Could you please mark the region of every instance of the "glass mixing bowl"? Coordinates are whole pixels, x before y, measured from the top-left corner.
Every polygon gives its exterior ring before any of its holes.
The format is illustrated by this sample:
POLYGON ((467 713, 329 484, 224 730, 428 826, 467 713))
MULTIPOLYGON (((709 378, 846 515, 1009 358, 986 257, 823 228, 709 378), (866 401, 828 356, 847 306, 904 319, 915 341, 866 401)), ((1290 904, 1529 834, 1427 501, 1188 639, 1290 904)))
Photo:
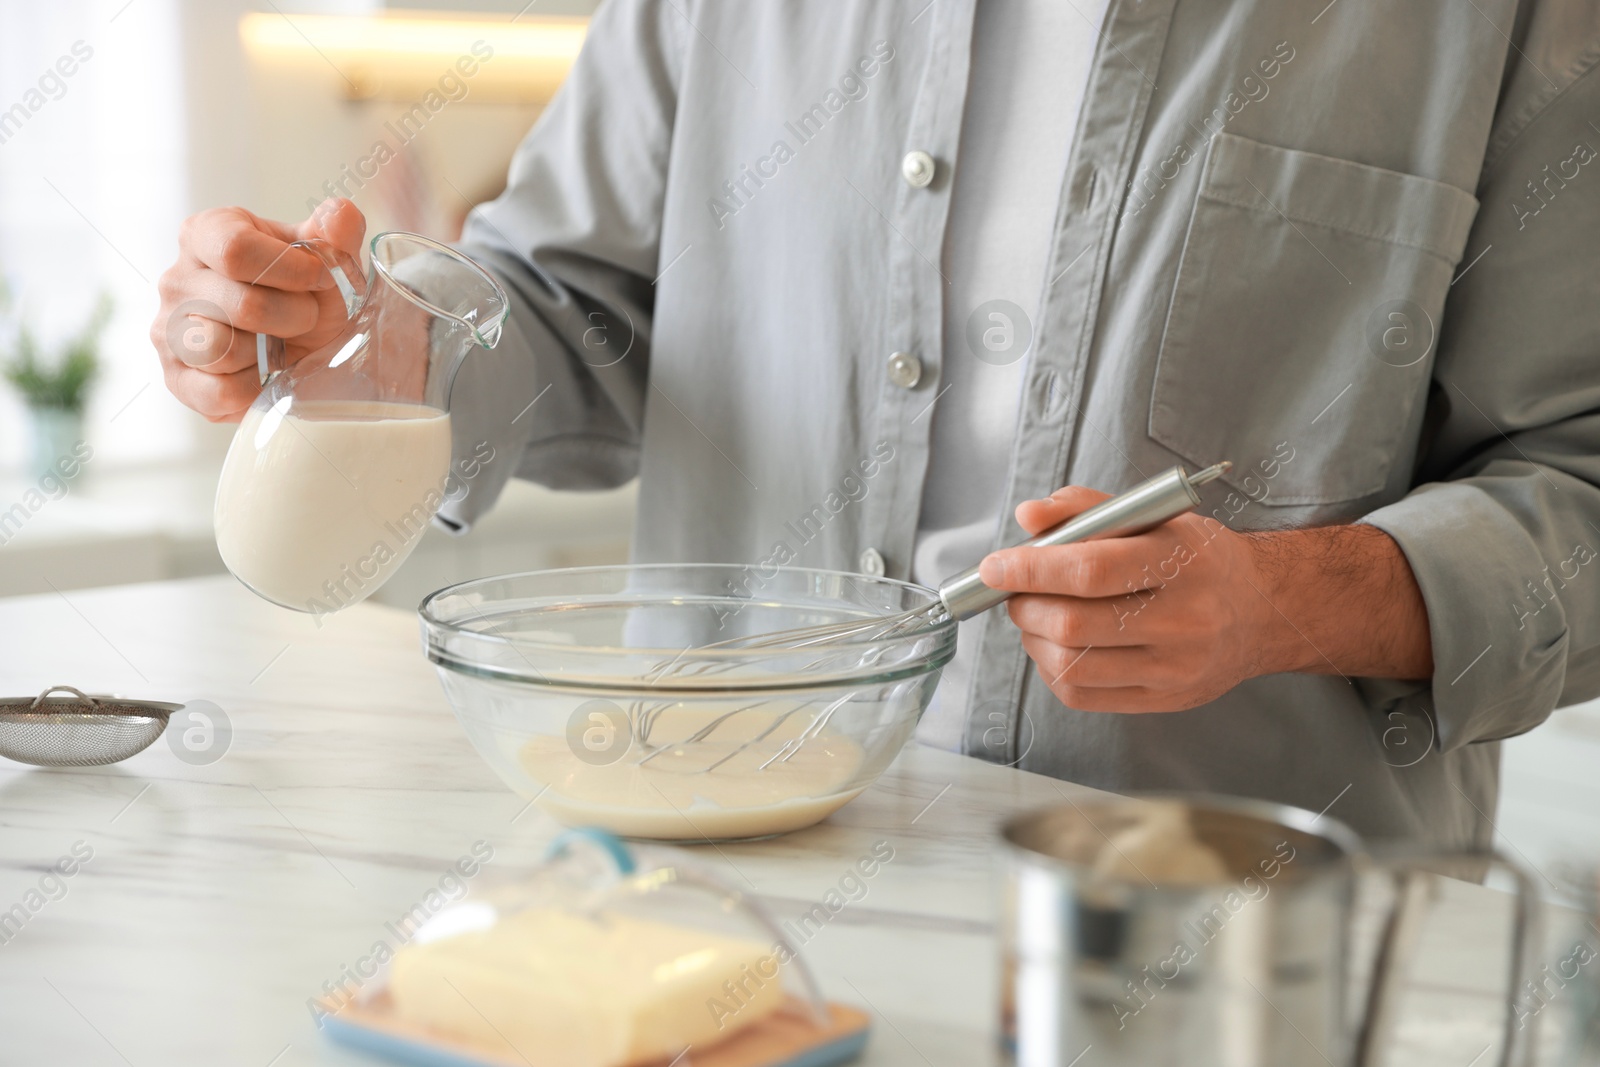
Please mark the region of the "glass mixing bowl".
POLYGON ((843 806, 876 780, 910 736, 956 646, 956 624, 943 612, 887 640, 854 638, 820 647, 701 647, 779 630, 882 616, 934 605, 938 595, 930 589, 884 578, 809 569, 692 564, 592 567, 527 573, 469 581, 428 595, 419 607, 425 650, 470 741, 507 784, 568 826, 596 826, 630 837, 688 842, 764 837, 812 825, 843 806))

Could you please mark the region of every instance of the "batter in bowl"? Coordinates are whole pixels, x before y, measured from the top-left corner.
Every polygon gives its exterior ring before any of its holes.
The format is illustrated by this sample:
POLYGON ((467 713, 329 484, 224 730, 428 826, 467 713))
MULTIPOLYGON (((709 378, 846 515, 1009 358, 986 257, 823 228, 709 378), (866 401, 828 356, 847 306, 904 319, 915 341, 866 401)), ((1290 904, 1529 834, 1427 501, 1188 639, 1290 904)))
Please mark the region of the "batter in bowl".
POLYGON ((773 725, 789 708, 775 706, 754 708, 730 717, 702 741, 686 741, 732 707, 677 704, 660 710, 651 722, 648 748, 634 738, 618 760, 597 764, 576 755, 566 736, 544 735, 533 738, 520 750, 519 759, 532 777, 547 786, 536 803, 566 825, 598 826, 624 836, 682 841, 770 836, 813 825, 860 794, 859 775, 864 753, 858 742, 825 728, 801 740, 813 717, 802 710, 773 725), (773 732, 713 768, 714 764, 769 729, 773 732))

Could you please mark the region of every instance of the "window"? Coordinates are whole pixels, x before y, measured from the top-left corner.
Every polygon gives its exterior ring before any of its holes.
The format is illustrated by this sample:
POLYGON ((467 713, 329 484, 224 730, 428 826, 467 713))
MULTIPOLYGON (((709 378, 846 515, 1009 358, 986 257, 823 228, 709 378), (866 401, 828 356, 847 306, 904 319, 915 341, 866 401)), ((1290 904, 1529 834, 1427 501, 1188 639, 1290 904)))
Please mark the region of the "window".
MULTIPOLYGON (((172 259, 177 227, 188 200, 181 44, 176 0, 93 3, 82 0, 54 0, 50 3, 8 4, 0 18, 0 272, 12 285, 15 309, 51 347, 78 330, 102 290, 115 300, 116 314, 101 342, 101 374, 90 395, 86 435, 94 447, 96 468, 171 459, 192 449, 195 427, 166 392, 146 332, 157 307, 156 280, 172 259)), ((27 461, 28 423, 16 394, 7 387, 0 394, 0 467, 15 469, 27 461)))

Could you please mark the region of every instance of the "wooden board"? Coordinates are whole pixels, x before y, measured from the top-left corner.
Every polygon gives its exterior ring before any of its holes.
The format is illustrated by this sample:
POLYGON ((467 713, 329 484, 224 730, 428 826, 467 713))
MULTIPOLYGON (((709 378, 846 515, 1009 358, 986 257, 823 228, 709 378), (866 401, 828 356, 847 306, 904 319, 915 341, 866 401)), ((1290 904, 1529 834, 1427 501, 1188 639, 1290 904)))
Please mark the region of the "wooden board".
MULTIPOLYGON (((803 1001, 791 996, 777 1012, 715 1044, 688 1050, 688 1056, 660 1060, 640 1067, 668 1067, 675 1062, 700 1067, 828 1067, 853 1060, 864 1049, 871 1019, 858 1009, 835 1003, 828 1004, 829 1022, 822 1029, 813 1024, 803 1001)), ((530 1067, 527 1061, 475 1046, 463 1039, 434 1032, 399 1018, 387 993, 381 993, 362 1004, 349 1003, 335 1009, 334 1003, 324 1001, 324 1030, 332 1040, 417 1067, 530 1067)))

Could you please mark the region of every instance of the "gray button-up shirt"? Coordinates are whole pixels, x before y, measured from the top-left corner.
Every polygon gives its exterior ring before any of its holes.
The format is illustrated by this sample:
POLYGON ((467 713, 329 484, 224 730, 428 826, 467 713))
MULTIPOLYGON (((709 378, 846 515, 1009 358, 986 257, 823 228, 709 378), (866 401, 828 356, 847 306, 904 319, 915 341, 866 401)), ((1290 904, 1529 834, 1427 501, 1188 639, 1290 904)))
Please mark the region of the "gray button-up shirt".
MULTIPOLYGON (((1233 460, 1233 475, 1207 492, 1203 510, 1238 531, 1361 521, 1386 529, 1405 550, 1427 601, 1437 670, 1428 684, 1300 674, 1259 677, 1188 713, 1118 716, 1064 708, 1033 671, 1004 612, 985 617, 968 705, 967 752, 1111 790, 1205 790, 1267 798, 1342 817, 1365 834, 1469 845, 1490 838, 1500 739, 1534 727, 1558 704, 1600 695, 1600 345, 1594 236, 1599 230, 1600 7, 1585 0, 1367 3, 1112 0, 1064 174, 1006 493, 1008 506, 1072 482, 1116 491, 1174 464, 1233 460)), ((558 487, 598 487, 641 477, 635 553, 640 560, 783 562, 852 570, 872 550, 893 577, 908 572, 943 361, 941 256, 966 93, 974 0, 607 1, 568 82, 516 155, 506 194, 472 215, 464 245, 505 280, 515 308, 502 345, 468 361, 451 401, 460 449, 490 440, 498 456, 443 518, 465 527, 514 475, 558 487), (916 385, 896 384, 889 356, 901 351, 918 360, 916 385), (903 164, 912 151, 933 159, 932 181, 909 180, 903 164)), ((1023 536, 1008 518, 999 542, 1023 536)))

